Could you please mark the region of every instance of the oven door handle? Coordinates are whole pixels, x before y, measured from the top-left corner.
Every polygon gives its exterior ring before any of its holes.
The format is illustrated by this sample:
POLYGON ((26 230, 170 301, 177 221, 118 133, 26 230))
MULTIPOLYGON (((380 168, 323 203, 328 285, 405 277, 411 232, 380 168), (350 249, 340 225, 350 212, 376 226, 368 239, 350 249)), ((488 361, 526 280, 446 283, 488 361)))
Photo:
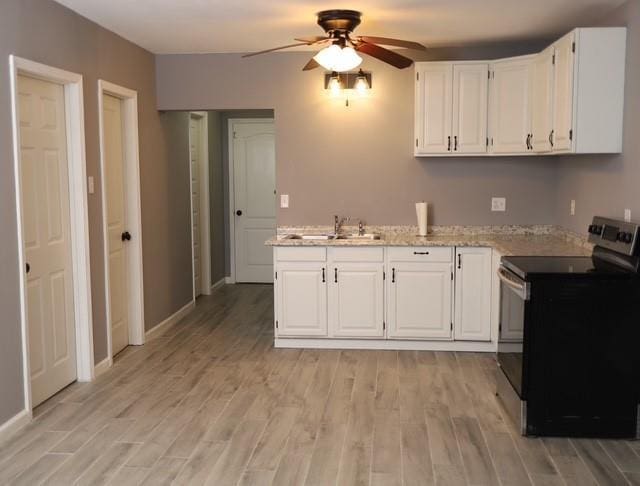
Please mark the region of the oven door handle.
POLYGON ((513 277, 511 273, 507 270, 502 267, 498 269, 498 276, 500 280, 504 283, 520 297, 523 301, 528 301, 530 297, 530 284, 519 279, 513 277))

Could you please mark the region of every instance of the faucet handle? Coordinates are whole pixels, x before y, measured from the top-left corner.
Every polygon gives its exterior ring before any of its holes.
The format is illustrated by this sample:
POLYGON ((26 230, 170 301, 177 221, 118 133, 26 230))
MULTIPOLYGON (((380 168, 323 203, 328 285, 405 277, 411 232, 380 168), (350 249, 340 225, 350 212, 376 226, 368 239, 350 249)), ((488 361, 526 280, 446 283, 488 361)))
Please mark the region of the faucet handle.
POLYGON ((364 235, 365 231, 364 227, 365 225, 364 221, 360 219, 359 221, 358 228, 358 232, 360 236, 364 235))

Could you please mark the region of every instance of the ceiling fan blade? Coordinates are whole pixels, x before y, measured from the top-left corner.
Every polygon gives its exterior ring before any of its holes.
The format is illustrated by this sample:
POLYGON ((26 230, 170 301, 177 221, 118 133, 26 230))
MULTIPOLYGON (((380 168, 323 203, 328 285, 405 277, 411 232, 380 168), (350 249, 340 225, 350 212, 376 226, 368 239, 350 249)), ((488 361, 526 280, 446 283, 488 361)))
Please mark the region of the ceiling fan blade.
POLYGON ((401 47, 410 49, 419 50, 426 50, 425 46, 419 43, 415 42, 396 39, 382 37, 368 36, 359 36, 359 39, 365 42, 370 43, 401 47))
POLYGON ((312 36, 308 37, 303 37, 295 38, 294 40, 307 43, 309 45, 322 42, 330 39, 329 37, 325 36, 312 36))
POLYGON ((258 55, 275 51, 288 48, 301 46, 305 45, 309 45, 309 43, 307 42, 298 42, 300 43, 296 43, 278 47, 273 48, 261 51, 251 53, 243 55, 242 58, 250 57, 258 55))
POLYGON ((355 47, 356 50, 378 59, 400 69, 407 68, 413 64, 413 60, 412 60, 393 51, 386 49, 375 44, 371 44, 361 40, 355 47))
POLYGON ((314 58, 311 58, 308 63, 304 66, 302 70, 304 71, 308 71, 316 68, 320 66, 319 63, 316 62, 314 58))

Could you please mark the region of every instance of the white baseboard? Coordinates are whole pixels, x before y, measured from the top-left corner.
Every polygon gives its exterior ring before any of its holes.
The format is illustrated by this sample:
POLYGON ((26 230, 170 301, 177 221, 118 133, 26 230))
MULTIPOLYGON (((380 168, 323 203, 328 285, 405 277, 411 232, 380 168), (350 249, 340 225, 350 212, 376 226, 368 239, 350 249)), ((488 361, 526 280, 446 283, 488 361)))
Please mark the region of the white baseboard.
POLYGON ((111 367, 113 362, 111 358, 108 357, 104 359, 94 367, 94 372, 95 378, 96 378, 105 372, 111 367))
POLYGON ((212 285, 211 287, 211 291, 213 291, 217 289, 228 282, 226 282, 226 277, 223 277, 212 285))
POLYGON ((23 427, 29 423, 32 419, 32 414, 28 409, 24 409, 4 423, 0 425, 0 443, 4 442, 4 441, 10 437, 23 427))
POLYGON ((236 283, 235 278, 228 276, 226 276, 225 279, 225 283, 228 284, 234 284, 236 283))
POLYGON ((170 316, 161 322, 145 332, 145 338, 149 339, 168 326, 177 322, 180 320, 195 308, 195 301, 192 300, 180 309, 170 316))
POLYGON ((279 348, 303 348, 324 349, 401 350, 413 350, 476 352, 496 352, 496 344, 491 342, 451 341, 435 341, 364 339, 296 338, 275 338, 274 347, 279 348))

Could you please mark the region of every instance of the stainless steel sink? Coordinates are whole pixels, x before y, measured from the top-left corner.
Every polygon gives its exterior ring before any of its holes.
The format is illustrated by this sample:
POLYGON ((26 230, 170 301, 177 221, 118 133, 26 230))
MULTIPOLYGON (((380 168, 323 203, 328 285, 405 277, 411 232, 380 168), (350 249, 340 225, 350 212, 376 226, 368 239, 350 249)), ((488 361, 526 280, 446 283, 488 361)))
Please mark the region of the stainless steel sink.
POLYGON ((288 234, 283 237, 283 239, 307 240, 330 240, 335 238, 335 235, 329 234, 288 234))
POLYGON ((337 235, 336 239, 343 240, 381 240, 381 235, 377 233, 367 233, 363 234, 355 233, 350 234, 341 234, 337 235))

